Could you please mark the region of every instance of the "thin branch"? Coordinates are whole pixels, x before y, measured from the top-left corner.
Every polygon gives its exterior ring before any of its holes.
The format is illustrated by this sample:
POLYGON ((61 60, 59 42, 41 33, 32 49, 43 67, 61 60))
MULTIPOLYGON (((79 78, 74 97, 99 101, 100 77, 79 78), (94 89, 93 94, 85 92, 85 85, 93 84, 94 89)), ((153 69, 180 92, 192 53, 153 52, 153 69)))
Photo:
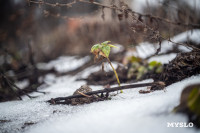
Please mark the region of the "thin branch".
POLYGON ((21 89, 17 86, 10 80, 2 73, 1 74, 8 84, 11 89, 16 95, 20 100, 22 100, 21 96, 17 93, 21 92, 22 92, 22 93, 30 98, 33 98, 31 96, 27 94, 21 89), (12 87, 15 87, 18 91, 17 92, 12 89, 12 87))
POLYGON ((89 96, 79 91, 78 92, 79 94, 84 96, 85 97, 89 97, 90 98, 92 96, 89 96))
MULTIPOLYGON (((172 24, 177 25, 189 27, 196 28, 200 28, 200 24, 193 24, 189 23, 189 24, 178 22, 174 22, 168 19, 162 18, 158 16, 155 16, 151 14, 144 14, 134 11, 131 10, 131 12, 140 16, 144 17, 151 18, 161 21, 172 24)), ((113 9, 121 11, 122 11, 124 10, 115 6, 110 6, 106 5, 96 2, 91 2, 83 0, 79 0, 79 2, 87 3, 89 4, 93 4, 107 8, 113 9)), ((130 12, 130 9, 129 10, 130 12)))
MULTIPOLYGON (((170 42, 175 44, 193 48, 195 50, 196 50, 200 51, 200 49, 194 46, 187 44, 174 42, 169 39, 166 38, 160 35, 159 32, 153 29, 149 26, 142 22, 142 21, 135 17, 135 15, 137 15, 150 18, 172 24, 176 25, 187 26, 187 27, 200 28, 200 25, 198 24, 187 24, 179 22, 175 22, 168 20, 170 19, 166 19, 156 16, 154 16, 150 14, 142 14, 134 11, 130 9, 126 9, 118 8, 117 6, 113 5, 111 6, 102 4, 98 2, 82 0, 79 0, 78 2, 86 3, 91 4, 93 4, 104 8, 108 8, 116 10, 129 14, 132 18, 140 23, 145 26, 148 30, 153 32, 153 33, 158 35, 158 40, 162 39, 167 40, 170 42)), ((65 4, 55 3, 56 4, 49 3, 42 1, 35 1, 31 0, 28 2, 36 4, 43 4, 54 7, 58 6, 62 6, 73 7, 71 6, 77 2, 77 1, 78 0, 74 0, 73 2, 65 4)), ((66 16, 65 19, 67 18, 66 16)))
POLYGON ((175 25, 178 25, 186 27, 199 28, 200 28, 200 25, 199 24, 195 24, 187 23, 189 24, 179 22, 175 22, 168 19, 162 18, 158 16, 155 16, 151 14, 143 14, 136 12, 134 12, 134 13, 144 17, 152 18, 163 22, 175 25))
POLYGON ((74 2, 64 4, 58 3, 58 2, 54 4, 54 3, 45 2, 41 0, 42 1, 37 1, 29 0, 29 3, 38 4, 43 5, 47 5, 53 7, 72 7, 72 5, 76 3, 76 0, 72 1, 74 2))
MULTIPOLYGON (((9 84, 10 85, 14 87, 20 92, 20 91, 25 95, 29 97, 31 100, 32 97, 28 94, 26 93, 12 82, 8 79, 5 77, 7 81, 9 84)), ((22 100, 21 98, 20 100, 22 100)))
MULTIPOLYGON (((121 90, 136 88, 140 87, 151 86, 156 85, 165 86, 165 83, 163 82, 155 82, 151 83, 147 83, 135 84, 120 86, 111 88, 107 88, 100 90, 93 91, 85 93, 84 94, 88 96, 96 94, 98 94, 113 92, 121 90)), ((53 104, 58 103, 62 103, 60 102, 64 100, 66 101, 71 100, 73 98, 80 98, 85 97, 85 96, 81 94, 82 95, 73 95, 66 97, 60 97, 46 101, 53 104)))
MULTIPOLYGON (((158 36, 158 40, 162 39, 167 40, 172 43, 179 45, 185 46, 186 47, 190 47, 194 49, 195 50, 196 50, 200 51, 200 49, 194 46, 182 43, 179 43, 171 41, 171 40, 164 37, 160 35, 159 31, 154 30, 154 29, 147 25, 133 15, 137 14, 137 15, 146 17, 153 18, 160 20, 162 20, 169 23, 175 24, 177 22, 172 22, 166 19, 165 19, 155 16, 148 14, 145 15, 131 10, 132 9, 122 9, 115 6, 110 6, 106 5, 96 2, 91 2, 83 0, 79 0, 79 2, 87 3, 96 5, 101 6, 107 8, 114 9, 128 14, 129 15, 135 20, 143 25, 150 31, 158 36)), ((189 24, 183 24, 184 26, 188 25, 189 27, 189 24)), ((200 28, 200 25, 196 24, 195 25, 195 26, 199 26, 200 28)), ((179 22, 178 25, 181 25, 179 22)), ((191 23, 190 26, 192 26, 191 23)))

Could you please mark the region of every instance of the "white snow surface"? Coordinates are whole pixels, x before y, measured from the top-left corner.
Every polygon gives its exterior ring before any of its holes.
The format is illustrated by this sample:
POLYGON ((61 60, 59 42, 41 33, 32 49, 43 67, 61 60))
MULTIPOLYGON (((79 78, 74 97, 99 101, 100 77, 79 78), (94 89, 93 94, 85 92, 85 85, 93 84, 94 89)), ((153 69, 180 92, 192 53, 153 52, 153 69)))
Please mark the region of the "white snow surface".
POLYGON ((143 11, 144 7, 148 5, 151 6, 156 6, 160 5, 160 2, 164 1, 162 0, 133 0, 132 3, 132 5, 131 5, 134 11, 138 12, 143 13, 143 11))
MULTIPOLYGON (((143 13, 143 10, 145 6, 149 5, 151 8, 152 6, 155 7, 161 5, 163 4, 161 3, 165 0, 132 0, 132 2, 131 6, 134 11, 138 12, 143 13)), ((178 0, 181 2, 186 2, 186 4, 192 8, 196 9, 196 11, 199 11, 200 9, 200 1, 198 0, 178 0)))
POLYGON ((177 54, 175 53, 169 53, 171 54, 164 55, 154 56, 149 59, 148 58, 148 62, 154 61, 161 62, 163 64, 167 64, 168 63, 175 58, 177 54))
POLYGON ((61 72, 65 72, 69 71, 74 70, 81 66, 90 60, 90 57, 88 56, 83 57, 85 58, 79 58, 76 56, 63 56, 59 57, 59 58, 48 63, 40 63, 36 66, 40 69, 48 69, 55 68, 56 71, 61 72))
MULTIPOLYGON (((77 88, 86 83, 82 81, 75 81, 76 77, 72 77, 68 76, 57 78, 52 85, 42 90, 49 93, 48 94, 42 95, 37 98, 30 100, 29 98, 22 101, 13 101, 0 103, 0 120, 10 120, 10 122, 0 123, 0 131, 12 133, 14 132, 39 133, 67 133, 65 132, 74 133, 80 132, 85 133, 101 133, 105 132, 114 133, 119 133, 124 132, 128 133, 137 132, 146 133, 150 131, 150 130, 156 133, 165 133, 169 132, 174 133, 180 132, 185 133, 196 133, 197 131, 193 128, 167 128, 167 122, 187 122, 187 118, 185 116, 178 114, 174 114, 171 112, 173 108, 179 104, 180 94, 184 87, 189 84, 200 82, 200 75, 197 75, 184 80, 167 87, 166 92, 162 91, 157 91, 147 94, 140 94, 137 92, 141 89, 145 89, 146 87, 127 90, 124 90, 124 93, 114 96, 112 100, 87 104, 79 106, 63 105, 50 105, 44 101, 51 99, 52 98, 71 95, 77 88), (27 122, 37 123, 22 129, 20 128, 27 122)), ((91 86, 93 90, 102 89, 102 86, 91 86)), ((145 82, 152 82, 152 80, 146 80, 145 82)))

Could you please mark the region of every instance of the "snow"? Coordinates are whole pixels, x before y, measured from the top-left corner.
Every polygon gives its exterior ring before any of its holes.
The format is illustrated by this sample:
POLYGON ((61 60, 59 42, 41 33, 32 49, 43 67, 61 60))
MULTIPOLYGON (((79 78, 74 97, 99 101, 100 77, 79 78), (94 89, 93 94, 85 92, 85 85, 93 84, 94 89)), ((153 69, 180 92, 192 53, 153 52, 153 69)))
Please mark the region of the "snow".
POLYGON ((163 64, 167 64, 168 63, 175 58, 177 54, 175 53, 169 53, 171 54, 157 56, 151 57, 152 58, 148 59, 148 62, 155 61, 159 62, 163 64))
MULTIPOLYGON (((158 6, 163 4, 161 3, 165 0, 133 0, 131 6, 132 7, 134 11, 138 12, 143 13, 143 10, 145 6, 149 5, 150 7, 153 6, 153 7, 158 6)), ((196 9, 196 11, 199 11, 200 9, 200 1, 198 0, 179 0, 181 4, 182 3, 185 2, 186 4, 192 8, 196 9)), ((175 6, 177 5, 172 5, 175 6)))
MULTIPOLYGON (((24 101, 15 101, 0 103, 0 120, 9 120, 11 121, 0 125, 0 131, 5 132, 15 132, 38 133, 42 133, 46 132, 53 133, 64 133, 68 132, 73 133, 77 132, 90 133, 96 132, 99 133, 105 132, 116 133, 124 132, 128 133, 135 132, 147 133, 149 130, 157 132, 169 132, 173 133, 178 132, 196 133, 197 131, 192 128, 167 128, 167 122, 187 122, 186 117, 178 114, 174 114, 171 112, 174 107, 178 105, 181 92, 186 85, 199 82, 200 80, 200 75, 197 75, 167 87, 166 92, 162 91, 158 91, 148 94, 140 94, 137 92, 141 89, 145 89, 146 87, 127 90, 124 90, 124 93, 118 95, 111 100, 107 101, 91 103, 79 106, 63 105, 50 105, 44 101, 54 97, 71 95, 76 89, 86 83, 82 81, 75 81, 76 78, 68 76, 62 77, 55 79, 55 83, 42 90, 49 93, 31 100, 26 98, 24 101), (37 123, 24 129, 20 128, 27 122, 37 123)), ((94 90, 101 89, 101 86, 91 86, 94 90)), ((152 80, 146 80, 145 82, 152 82, 152 80)))
MULTIPOLYGON (((127 53, 127 55, 132 55, 143 58, 146 58, 150 56, 155 54, 157 50, 158 46, 158 44, 154 44, 147 42, 142 42, 136 46, 136 52, 131 53, 127 53)), ((200 30, 198 29, 194 29, 196 30, 190 30, 179 34, 171 38, 172 41, 175 42, 181 43, 182 42, 187 42, 187 40, 190 40, 196 43, 200 43, 200 30)), ((173 48, 176 44, 174 44, 166 40, 161 42, 161 50, 160 52, 161 54, 164 53, 173 48)), ((160 57, 157 56, 152 59, 150 57, 150 61, 151 60, 157 59, 156 58, 162 62, 164 63, 168 63, 170 61, 175 58, 175 54, 171 54, 163 56, 160 57), (159 59, 158 58, 161 58, 159 59), (165 60, 162 60, 163 59, 165 60)), ((180 51, 187 52, 191 51, 191 49, 189 49, 184 46, 179 45, 178 47, 180 51)))
POLYGON ((19 88, 23 89, 29 85, 29 80, 25 79, 25 80, 15 83, 19 88))
POLYGON ((83 57, 85 58, 81 58, 79 59, 78 57, 74 56, 62 56, 58 58, 59 59, 54 60, 49 63, 40 63, 36 66, 40 69, 50 69, 55 68, 56 71, 61 72, 65 72, 69 71, 74 70, 86 63, 90 60, 90 57, 88 56, 83 57))
POLYGON ((143 13, 143 10, 146 5, 152 6, 156 6, 160 5, 160 2, 164 1, 162 0, 134 0, 132 3, 132 7, 134 11, 138 12, 143 13))
MULTIPOLYGON (((123 132, 128 133, 138 132, 143 133, 151 132, 160 133, 175 133, 179 132, 184 133, 195 133, 200 132, 192 128, 167 128, 167 122, 187 122, 187 118, 185 115, 175 114, 172 111, 179 103, 180 96, 183 89, 188 85, 200 82, 200 75, 196 75, 166 87, 166 91, 157 91, 147 94, 139 94, 138 90, 146 89, 146 87, 124 90, 124 93, 121 93, 114 97, 110 100, 77 106, 65 105, 49 105, 46 101, 52 98, 61 97, 72 95, 75 90, 87 83, 84 81, 77 81, 75 80, 81 77, 86 77, 91 73, 101 69, 102 67, 94 65, 81 72, 74 76, 67 76, 57 77, 53 74, 49 74, 44 77, 44 81, 46 85, 39 86, 38 90, 45 92, 47 94, 38 93, 34 92, 29 95, 38 97, 31 99, 24 95, 22 101, 12 101, 0 103, 0 132, 5 133, 51 133, 75 133, 79 132, 84 133, 101 133, 105 132, 114 133, 119 133, 123 132), (33 125, 25 126, 27 123, 34 123, 33 125), (2 120, 8 120, 3 123, 2 120)), ((54 67, 57 71, 62 72, 72 70, 86 63, 91 58, 87 56, 82 58, 66 56, 63 56, 49 63, 37 65, 41 69, 49 69, 54 67)), ((144 58, 155 53, 156 48, 151 48, 152 44, 146 42, 137 47, 138 53, 132 53, 144 58)), ((200 32, 200 30, 193 30, 193 35, 190 31, 182 33, 172 38, 175 41, 183 41, 187 37, 193 40, 200 41, 198 36, 200 32)), ((172 54, 152 57, 148 61, 156 60, 166 64, 177 55, 173 53, 172 54)), ((162 41, 162 53, 167 49, 171 49, 173 44, 170 44, 166 41, 162 41)), ((102 89, 102 86, 89 86, 94 90, 102 89)), ((111 70, 109 64, 105 64, 106 71, 111 70)), ((26 86, 26 81, 17 84, 19 86, 26 86)), ((152 78, 141 82, 152 82, 152 78)), ((116 67, 118 63, 117 62, 113 62, 114 67, 116 67)), ((186 52, 188 49, 183 48, 186 52)))

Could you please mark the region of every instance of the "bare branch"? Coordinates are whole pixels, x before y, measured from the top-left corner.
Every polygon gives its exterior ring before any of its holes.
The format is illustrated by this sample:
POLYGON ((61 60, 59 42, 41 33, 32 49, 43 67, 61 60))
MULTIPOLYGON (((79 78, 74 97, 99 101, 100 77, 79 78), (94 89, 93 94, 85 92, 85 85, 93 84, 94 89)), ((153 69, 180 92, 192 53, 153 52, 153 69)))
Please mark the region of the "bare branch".
POLYGON ((151 83, 147 83, 135 84, 120 86, 111 88, 106 88, 101 90, 93 91, 81 94, 82 95, 73 95, 66 97, 60 97, 53 99, 47 101, 50 102, 51 104, 62 103, 60 102, 64 100, 66 101, 71 100, 73 98, 80 98, 85 97, 84 95, 90 96, 95 94, 99 94, 113 92, 121 90, 136 88, 140 87, 151 86, 156 85, 165 86, 165 83, 163 82, 155 82, 151 83))
POLYGON ((54 3, 45 2, 41 0, 42 1, 37 1, 29 0, 29 3, 31 3, 43 5, 47 5, 53 7, 72 7, 72 5, 76 3, 76 0, 72 1, 74 2, 64 4, 58 3, 58 2, 54 4, 54 3))
MULTIPOLYGON (((194 50, 196 50, 200 51, 200 49, 197 47, 188 44, 175 42, 169 39, 164 37, 156 30, 155 30, 146 24, 136 17, 136 15, 138 15, 142 17, 146 17, 155 19, 156 20, 162 21, 168 23, 181 26, 185 26, 195 28, 200 28, 200 25, 198 24, 187 24, 178 22, 174 22, 167 19, 162 18, 157 16, 154 16, 150 14, 142 14, 134 11, 128 8, 120 8, 114 5, 108 6, 110 5, 105 5, 98 2, 82 0, 79 0, 78 2, 91 4, 99 6, 103 8, 107 8, 117 10, 121 12, 123 12, 127 14, 132 17, 133 20, 135 20, 141 24, 145 26, 145 28, 146 28, 154 34, 157 34, 158 32, 157 38, 158 36, 157 40, 160 42, 161 39, 167 40, 172 43, 174 44, 181 45, 186 47, 190 47, 194 50)), ((36 1, 30 0, 30 3, 41 4, 43 4, 48 5, 53 7, 60 6, 65 6, 70 7, 78 1, 76 0, 74 0, 74 1, 70 3, 64 4, 54 3, 56 4, 49 3, 42 1, 36 1)), ((158 50, 157 52, 159 52, 158 50)))

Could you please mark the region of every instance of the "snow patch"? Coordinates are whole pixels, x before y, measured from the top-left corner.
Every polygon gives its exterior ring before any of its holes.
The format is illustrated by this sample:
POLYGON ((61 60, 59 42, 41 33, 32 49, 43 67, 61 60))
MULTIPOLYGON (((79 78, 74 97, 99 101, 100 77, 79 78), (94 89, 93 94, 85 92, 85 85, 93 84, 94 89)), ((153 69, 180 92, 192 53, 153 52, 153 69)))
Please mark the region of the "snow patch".
POLYGON ((156 56, 154 56, 149 59, 148 58, 148 62, 154 61, 161 62, 163 64, 167 64, 176 57, 177 54, 175 53, 171 53, 171 54, 156 56))
POLYGON ((47 63, 41 63, 37 64, 37 67, 40 69, 50 69, 55 68, 56 71, 61 72, 65 72, 69 71, 74 70, 80 67, 86 63, 90 60, 90 57, 88 56, 82 57, 84 58, 77 58, 77 56, 62 56, 58 58, 58 59, 51 61, 50 62, 46 64, 47 63))
MULTIPOLYGON (((143 11, 145 6, 149 5, 151 8, 152 6, 155 7, 161 5, 162 5, 163 0, 136 0, 132 1, 132 2, 131 6, 133 10, 140 13, 144 13, 143 11)), ((180 3, 184 2, 189 6, 192 8, 196 9, 197 13, 200 9, 200 1, 198 0, 178 0, 181 1, 180 3)))
MULTIPOLYGON (((132 55, 143 58, 146 58, 150 56, 155 54, 157 50, 158 46, 158 44, 154 44, 147 42, 142 42, 136 46, 136 52, 133 52, 132 55)), ((171 38, 172 41, 175 42, 179 43, 182 42, 187 42, 185 41, 190 40, 197 43, 200 43, 200 30, 198 29, 194 29, 196 30, 190 30, 179 34, 171 38)), ((174 44, 166 40, 161 43, 161 49, 160 53, 164 53, 173 48, 176 44, 174 44)), ((184 46, 180 45, 178 47, 181 51, 186 52, 188 52, 192 50, 184 46)), ((169 60, 174 58, 170 58, 170 57, 174 57, 171 55, 167 55, 165 56, 170 56, 169 59, 165 58, 166 59, 168 59, 162 62, 166 62, 171 61, 169 60)), ((154 59, 158 57, 157 55, 154 59)), ((131 53, 127 54, 130 55, 130 54, 131 53)))

